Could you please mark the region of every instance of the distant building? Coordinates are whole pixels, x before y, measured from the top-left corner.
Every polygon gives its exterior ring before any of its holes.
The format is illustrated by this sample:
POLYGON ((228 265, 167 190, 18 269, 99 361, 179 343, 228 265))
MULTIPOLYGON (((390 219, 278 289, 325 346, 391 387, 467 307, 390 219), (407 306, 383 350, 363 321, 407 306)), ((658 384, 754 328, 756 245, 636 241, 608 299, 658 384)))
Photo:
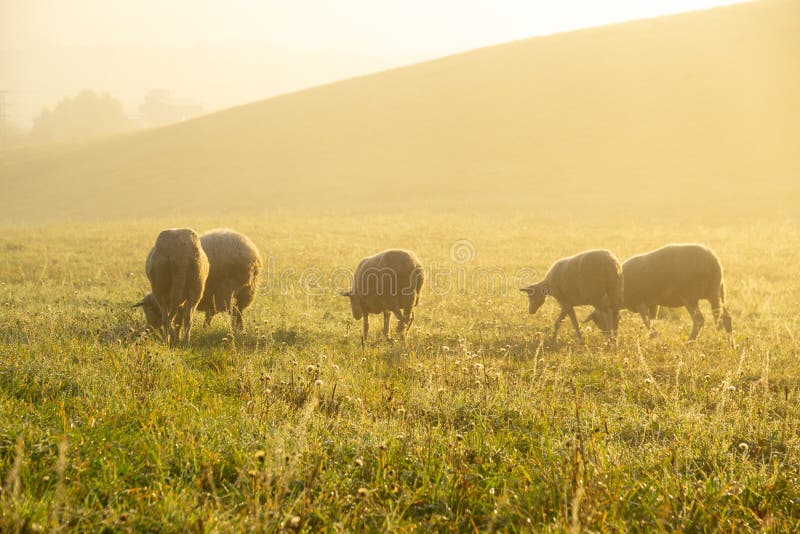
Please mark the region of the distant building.
POLYGON ((158 127, 187 120, 202 114, 203 110, 201 105, 195 101, 183 99, 175 99, 168 90, 152 90, 145 97, 144 101, 139 107, 142 122, 147 127, 158 127))

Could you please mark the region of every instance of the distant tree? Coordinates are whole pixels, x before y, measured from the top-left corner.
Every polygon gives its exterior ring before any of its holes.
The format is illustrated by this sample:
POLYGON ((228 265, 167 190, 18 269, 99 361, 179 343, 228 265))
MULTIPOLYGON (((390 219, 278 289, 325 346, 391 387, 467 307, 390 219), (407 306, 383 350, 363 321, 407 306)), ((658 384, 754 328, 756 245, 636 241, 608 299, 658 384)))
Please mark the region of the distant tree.
POLYGON ((91 90, 85 90, 73 97, 61 100, 53 109, 45 108, 34 121, 31 133, 31 137, 36 141, 43 142, 100 136, 132 129, 134 124, 124 113, 122 103, 106 93, 97 93, 91 90))

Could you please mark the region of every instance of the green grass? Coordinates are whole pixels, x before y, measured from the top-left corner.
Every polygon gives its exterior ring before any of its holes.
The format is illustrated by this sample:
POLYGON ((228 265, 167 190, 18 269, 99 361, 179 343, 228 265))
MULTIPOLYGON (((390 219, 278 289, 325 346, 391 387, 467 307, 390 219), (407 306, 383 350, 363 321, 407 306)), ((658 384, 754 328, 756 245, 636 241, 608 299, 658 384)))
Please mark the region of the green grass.
MULTIPOLYGON (((302 530, 604 530, 800 530, 800 369, 797 316, 800 227, 795 220, 715 226, 634 223, 589 225, 462 213, 440 215, 303 218, 286 215, 225 220, 153 221, 91 225, 4 228, 0 241, 0 530, 167 531, 302 530), (608 347, 598 331, 588 331, 586 346, 578 346, 567 323, 556 347, 546 340, 558 308, 551 302, 531 317, 515 280, 491 290, 474 273, 541 274, 558 258, 590 247, 611 247, 621 258, 674 241, 702 241, 715 249, 723 261, 734 328, 734 345, 709 325, 693 345, 684 342, 692 325, 685 310, 667 311, 658 324, 661 336, 650 341, 636 316, 623 314, 619 348, 608 347), (171 350, 143 330, 144 317, 128 307, 148 289, 143 261, 159 229, 181 223, 203 231, 224 223, 248 234, 261 249, 269 268, 254 306, 246 314, 247 334, 234 336, 221 316, 207 329, 197 320, 191 348, 171 350), (360 325, 331 285, 363 256, 392 245, 416 250, 430 274, 406 348, 379 341, 381 319, 374 315, 371 344, 360 349, 360 325), (469 240, 476 257, 461 265, 451 261, 451 247, 460 239, 469 240)), ((707 303, 701 307, 711 325, 707 303)))

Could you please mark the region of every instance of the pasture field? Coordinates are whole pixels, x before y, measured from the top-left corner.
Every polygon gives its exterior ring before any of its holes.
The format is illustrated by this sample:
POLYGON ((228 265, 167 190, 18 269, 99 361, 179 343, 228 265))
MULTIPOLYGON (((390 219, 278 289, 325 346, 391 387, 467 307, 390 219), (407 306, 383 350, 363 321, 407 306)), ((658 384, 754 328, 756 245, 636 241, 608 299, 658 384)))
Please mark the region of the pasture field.
POLYGON ((356 531, 503 531, 800 530, 800 352, 798 348, 800 285, 800 225, 797 220, 736 222, 717 225, 632 221, 547 221, 528 216, 463 212, 450 214, 301 216, 293 214, 2 228, 0 241, 0 531, 119 531, 208 532, 296 530, 356 531), (623 311, 619 347, 609 346, 599 332, 587 329, 587 345, 577 345, 567 320, 556 346, 548 338, 558 307, 550 300, 535 317, 528 314, 526 298, 515 289, 541 276, 555 259, 589 248, 608 247, 622 259, 667 243, 695 241, 710 245, 722 259, 734 328, 733 345, 713 327, 708 303, 701 304, 707 323, 696 343, 685 343, 692 324, 684 309, 661 313, 658 339, 649 339, 638 317, 623 311), (233 334, 222 315, 207 329, 197 317, 191 348, 171 350, 145 331, 143 314, 129 307, 149 289, 143 263, 159 229, 179 224, 202 231, 225 225, 248 234, 260 248, 267 268, 255 305, 245 314, 246 334, 233 334), (359 258, 390 246, 414 249, 429 273, 407 345, 379 340, 381 317, 373 316, 370 343, 360 348, 360 323, 352 319, 347 301, 338 295, 359 258))

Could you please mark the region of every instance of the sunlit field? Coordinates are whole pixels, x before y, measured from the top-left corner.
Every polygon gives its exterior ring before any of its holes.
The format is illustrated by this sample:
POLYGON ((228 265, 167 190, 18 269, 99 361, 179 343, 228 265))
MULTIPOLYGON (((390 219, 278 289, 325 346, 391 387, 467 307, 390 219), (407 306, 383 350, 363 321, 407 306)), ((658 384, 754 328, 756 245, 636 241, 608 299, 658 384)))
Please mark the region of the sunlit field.
POLYGON ((800 530, 800 363, 797 310, 800 227, 796 220, 742 221, 716 226, 688 223, 545 221, 534 216, 463 212, 437 214, 306 217, 285 215, 3 228, 0 232, 0 495, 0 531, 108 530, 224 532, 242 530, 553 530, 800 530), (542 276, 553 260, 589 248, 608 247, 622 259, 672 241, 707 243, 722 259, 734 329, 732 339, 714 328, 708 303, 700 303, 707 322, 696 343, 686 344, 692 322, 684 309, 665 310, 656 325, 661 335, 651 340, 637 316, 623 311, 617 348, 585 324, 586 345, 578 345, 567 320, 555 345, 549 339, 558 306, 551 300, 533 317, 517 288, 542 276), (160 228, 187 225, 200 232, 226 225, 248 234, 261 250, 266 268, 254 306, 245 315, 246 333, 232 333, 226 316, 218 316, 208 329, 197 316, 190 348, 170 349, 146 329, 142 313, 129 307, 149 290, 143 262, 160 228), (373 316, 368 346, 360 345, 361 324, 352 318, 347 301, 337 294, 360 258, 390 246, 415 250, 429 274, 406 346, 380 339, 381 317, 373 316))

